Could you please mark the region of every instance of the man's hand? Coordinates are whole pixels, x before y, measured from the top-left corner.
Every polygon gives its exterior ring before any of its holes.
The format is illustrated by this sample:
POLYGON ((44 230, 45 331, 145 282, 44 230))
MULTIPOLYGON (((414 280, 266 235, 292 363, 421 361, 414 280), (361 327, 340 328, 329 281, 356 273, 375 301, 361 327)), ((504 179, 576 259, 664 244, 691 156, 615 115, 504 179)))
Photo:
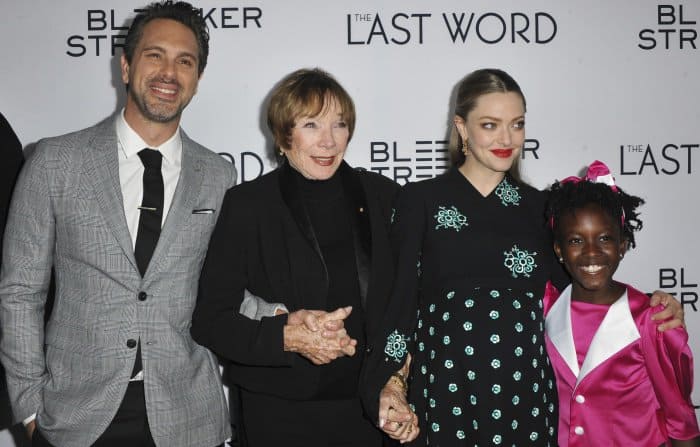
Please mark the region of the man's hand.
POLYGON ((28 437, 31 440, 36 429, 36 420, 32 420, 32 421, 28 423, 25 427, 28 437))
POLYGON ((653 307, 660 304, 664 306, 664 310, 652 315, 652 320, 661 321, 663 322, 656 327, 660 331, 666 330, 684 326, 684 312, 681 304, 671 295, 665 292, 657 290, 651 297, 650 304, 653 307))

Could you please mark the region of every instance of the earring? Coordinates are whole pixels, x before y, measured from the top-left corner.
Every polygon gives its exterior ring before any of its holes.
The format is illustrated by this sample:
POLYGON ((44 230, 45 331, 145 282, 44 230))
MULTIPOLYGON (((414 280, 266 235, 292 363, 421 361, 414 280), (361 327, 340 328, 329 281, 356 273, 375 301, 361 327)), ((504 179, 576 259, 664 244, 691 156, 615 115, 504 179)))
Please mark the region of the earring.
POLYGON ((620 253, 620 259, 622 259, 624 257, 624 253, 620 253))
POLYGON ((284 156, 284 152, 281 148, 279 151, 279 156, 282 157, 284 156))
POLYGON ((559 257, 558 261, 561 263, 562 263, 564 262, 563 257, 559 257))
POLYGON ((469 151, 468 141, 465 140, 462 147, 462 151, 465 157, 468 155, 469 151))

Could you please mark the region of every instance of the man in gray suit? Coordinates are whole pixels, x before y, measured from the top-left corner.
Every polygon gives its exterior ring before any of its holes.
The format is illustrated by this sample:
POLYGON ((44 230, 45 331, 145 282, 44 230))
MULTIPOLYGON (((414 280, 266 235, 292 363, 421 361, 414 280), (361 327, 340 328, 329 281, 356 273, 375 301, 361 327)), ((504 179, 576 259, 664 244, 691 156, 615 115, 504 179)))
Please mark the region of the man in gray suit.
POLYGON ((124 110, 93 127, 70 134, 40 141, 20 174, 6 230, 0 285, 1 359, 6 368, 14 416, 33 431, 33 446, 127 446, 212 447, 222 444, 231 433, 216 357, 191 339, 189 327, 205 252, 225 191, 236 182, 234 166, 193 141, 178 127, 182 111, 193 97, 208 56, 208 32, 198 10, 185 2, 152 4, 133 21, 121 60, 122 76, 129 92, 124 110), (57 288, 54 308, 46 329, 42 318, 52 266, 55 270, 57 288))

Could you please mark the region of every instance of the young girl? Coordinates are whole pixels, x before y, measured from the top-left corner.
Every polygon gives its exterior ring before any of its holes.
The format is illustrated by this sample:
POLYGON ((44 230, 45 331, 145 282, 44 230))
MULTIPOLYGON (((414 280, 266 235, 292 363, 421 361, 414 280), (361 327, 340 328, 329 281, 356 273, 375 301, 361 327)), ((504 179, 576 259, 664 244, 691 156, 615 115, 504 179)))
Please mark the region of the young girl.
POLYGON ((649 307, 648 297, 631 286, 614 281, 613 276, 627 249, 635 246, 634 232, 642 228, 636 209, 644 200, 625 193, 615 185, 611 174, 603 163, 596 161, 589 167, 585 178, 570 177, 552 185, 547 214, 553 231, 555 252, 570 274, 572 282, 560 295, 549 283, 544 297, 546 345, 555 373, 559 398, 559 446, 700 446, 700 434, 690 396, 692 385, 692 355, 687 344, 688 334, 681 328, 660 333, 648 315, 656 310, 649 307))

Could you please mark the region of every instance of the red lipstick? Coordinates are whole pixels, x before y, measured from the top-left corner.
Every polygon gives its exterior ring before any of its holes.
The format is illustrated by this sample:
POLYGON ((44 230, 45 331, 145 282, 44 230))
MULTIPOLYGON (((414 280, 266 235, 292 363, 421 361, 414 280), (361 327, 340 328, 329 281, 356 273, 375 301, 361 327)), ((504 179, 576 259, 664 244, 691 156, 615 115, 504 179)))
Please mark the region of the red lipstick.
POLYGON ((500 158, 508 158, 512 155, 513 149, 492 149, 491 152, 496 156, 500 158))

